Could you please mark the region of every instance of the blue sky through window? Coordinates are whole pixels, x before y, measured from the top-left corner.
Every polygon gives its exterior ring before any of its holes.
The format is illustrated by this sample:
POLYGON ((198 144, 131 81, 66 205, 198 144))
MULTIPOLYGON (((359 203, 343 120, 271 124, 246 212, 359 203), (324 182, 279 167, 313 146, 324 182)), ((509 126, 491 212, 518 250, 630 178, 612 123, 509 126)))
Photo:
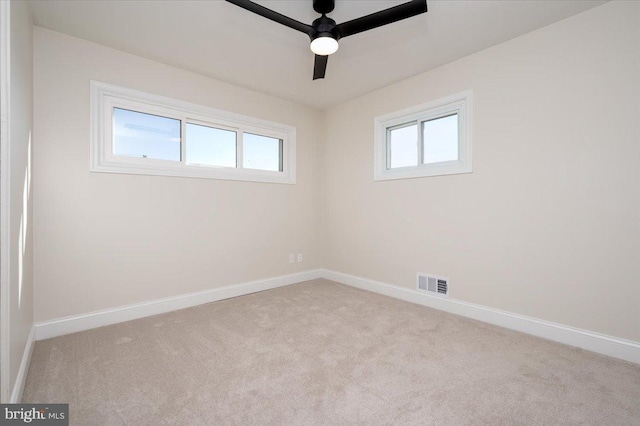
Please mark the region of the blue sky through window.
POLYGON ((181 124, 180 120, 116 108, 113 109, 113 149, 115 155, 176 161, 181 161, 181 124))
POLYGON ((188 164, 193 164, 228 167, 236 167, 236 132, 190 123, 186 123, 186 158, 188 164))
POLYGON ((272 171, 282 171, 281 158, 282 141, 280 139, 257 135, 249 133, 243 133, 243 167, 251 169, 267 170, 272 171))
POLYGON ((413 166, 418 165, 418 141, 417 124, 415 124, 390 130, 390 168, 413 166))
MULTIPOLYGON (((186 164, 217 166, 234 168, 238 167, 237 146, 237 132, 193 123, 186 123, 184 139, 181 135, 181 120, 118 108, 113 108, 113 147, 114 155, 174 161, 181 162, 181 141, 185 140, 186 164)), ((243 133, 243 153, 242 168, 272 171, 282 171, 283 140, 250 133, 243 133)))
POLYGON ((423 141, 424 145, 423 152, 423 163, 426 164, 449 161, 458 161, 458 114, 453 115, 423 122, 423 141))

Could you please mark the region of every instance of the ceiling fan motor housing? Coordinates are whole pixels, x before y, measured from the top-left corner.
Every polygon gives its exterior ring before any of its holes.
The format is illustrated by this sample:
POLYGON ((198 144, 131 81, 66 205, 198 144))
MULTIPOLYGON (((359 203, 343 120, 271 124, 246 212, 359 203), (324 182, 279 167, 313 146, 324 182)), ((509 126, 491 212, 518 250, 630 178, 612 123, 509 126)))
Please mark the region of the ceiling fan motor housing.
POLYGON ((332 19, 324 15, 320 17, 313 21, 312 25, 313 31, 309 35, 312 41, 313 40, 319 37, 329 37, 333 38, 337 41, 340 37, 336 22, 332 19))

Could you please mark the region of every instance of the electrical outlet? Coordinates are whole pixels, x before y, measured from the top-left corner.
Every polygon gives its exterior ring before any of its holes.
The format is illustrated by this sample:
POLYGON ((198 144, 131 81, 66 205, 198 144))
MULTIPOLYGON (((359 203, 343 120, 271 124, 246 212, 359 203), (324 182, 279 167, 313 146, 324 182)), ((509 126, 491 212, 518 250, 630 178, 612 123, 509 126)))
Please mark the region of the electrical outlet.
POLYGON ((303 260, 303 255, 302 253, 298 253, 297 256, 297 262, 302 262, 303 260))
POLYGON ((289 263, 292 264, 296 262, 296 259, 295 254, 291 253, 290 255, 289 253, 289 263))

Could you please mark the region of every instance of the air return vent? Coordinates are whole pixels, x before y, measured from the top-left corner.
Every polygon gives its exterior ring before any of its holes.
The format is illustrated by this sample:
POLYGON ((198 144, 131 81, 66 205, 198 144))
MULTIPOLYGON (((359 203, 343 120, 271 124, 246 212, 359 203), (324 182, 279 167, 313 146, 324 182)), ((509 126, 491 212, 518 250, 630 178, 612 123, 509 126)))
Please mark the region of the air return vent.
POLYGON ((445 277, 419 273, 417 276, 417 284, 418 290, 423 291, 431 295, 435 295, 439 296, 448 297, 449 291, 449 279, 445 277))

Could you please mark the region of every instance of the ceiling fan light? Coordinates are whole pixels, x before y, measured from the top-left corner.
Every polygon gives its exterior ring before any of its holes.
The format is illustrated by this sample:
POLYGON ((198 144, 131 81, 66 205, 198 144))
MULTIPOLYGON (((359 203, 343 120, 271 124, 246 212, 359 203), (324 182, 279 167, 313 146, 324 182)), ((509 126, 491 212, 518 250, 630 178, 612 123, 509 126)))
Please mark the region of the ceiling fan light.
POLYGON ((310 44, 311 51, 315 54, 325 56, 330 55, 334 53, 338 50, 339 46, 338 42, 335 38, 326 36, 318 37, 311 41, 311 46, 310 44))

